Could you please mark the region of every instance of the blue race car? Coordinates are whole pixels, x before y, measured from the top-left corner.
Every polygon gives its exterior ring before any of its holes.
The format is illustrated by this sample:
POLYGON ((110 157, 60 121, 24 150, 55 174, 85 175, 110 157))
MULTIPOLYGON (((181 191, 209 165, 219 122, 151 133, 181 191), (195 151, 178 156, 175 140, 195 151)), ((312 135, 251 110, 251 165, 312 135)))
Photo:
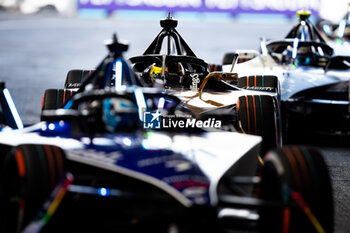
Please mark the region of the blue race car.
MULTIPOLYGON (((110 52, 97 68, 86 77, 74 96, 66 98, 62 108, 42 111, 43 122, 23 128, 7 89, 2 84, 0 95, 5 124, 0 135, 1 158, 0 221, 0 232, 138 232, 226 232, 238 228, 258 229, 263 232, 333 232, 333 203, 329 175, 323 159, 317 151, 292 146, 273 151, 264 156, 264 161, 259 162, 259 149, 261 137, 232 132, 217 131, 211 132, 194 126, 185 129, 158 127, 160 113, 181 115, 178 120, 201 120, 193 117, 177 97, 163 93, 159 90, 129 84, 135 82, 132 70, 122 58, 122 53, 128 48, 115 38, 107 45, 110 52)), ((46 95, 43 105, 50 98, 46 95)))

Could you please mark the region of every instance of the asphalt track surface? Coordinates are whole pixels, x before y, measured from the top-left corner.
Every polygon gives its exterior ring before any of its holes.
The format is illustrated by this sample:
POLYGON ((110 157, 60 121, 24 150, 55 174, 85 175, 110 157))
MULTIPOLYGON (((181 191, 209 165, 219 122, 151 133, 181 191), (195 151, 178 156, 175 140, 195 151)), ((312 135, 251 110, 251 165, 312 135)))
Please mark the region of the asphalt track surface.
MULTIPOLYGON (((12 94, 15 103, 22 118, 27 125, 39 121, 42 96, 46 88, 63 88, 67 71, 71 69, 93 69, 105 55, 107 51, 103 43, 105 39, 111 38, 113 32, 117 32, 119 38, 128 40, 130 44, 130 50, 125 54, 126 58, 141 54, 160 30, 159 19, 149 20, 101 19, 96 20, 88 19, 64 18, 52 15, 26 16, 0 11, 0 80, 5 81, 12 94)), ((258 24, 233 21, 225 22, 192 21, 179 19, 178 31, 192 48, 196 55, 211 63, 220 63, 225 52, 237 49, 257 49, 260 36, 276 39, 282 38, 288 31, 293 23, 282 23, 258 24)), ((342 148, 328 147, 326 148, 319 148, 324 156, 331 173, 335 204, 335 233, 350 232, 350 148, 342 148)))

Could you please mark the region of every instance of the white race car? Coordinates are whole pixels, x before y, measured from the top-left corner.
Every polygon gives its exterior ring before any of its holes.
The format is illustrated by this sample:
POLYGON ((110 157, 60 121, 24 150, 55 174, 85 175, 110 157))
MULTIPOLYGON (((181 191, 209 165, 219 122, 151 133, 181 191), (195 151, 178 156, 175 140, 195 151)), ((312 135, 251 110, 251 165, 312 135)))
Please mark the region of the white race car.
MULTIPOLYGON (((262 75, 276 75, 280 84, 283 136, 286 142, 296 141, 301 142, 309 141, 317 143, 321 140, 329 142, 330 141, 346 143, 349 139, 350 135, 350 57, 334 55, 333 49, 328 45, 324 41, 317 30, 307 18, 311 15, 307 12, 299 12, 299 22, 288 34, 285 39, 276 41, 261 41, 261 52, 250 53, 250 60, 237 64, 233 70, 243 77, 239 77, 241 88, 254 89, 256 85, 254 80, 262 75)), ((223 65, 223 70, 227 71, 231 70, 231 64, 223 65)), ((266 82, 263 86, 270 86, 266 82)), ((228 57, 229 53, 224 56, 228 57)))

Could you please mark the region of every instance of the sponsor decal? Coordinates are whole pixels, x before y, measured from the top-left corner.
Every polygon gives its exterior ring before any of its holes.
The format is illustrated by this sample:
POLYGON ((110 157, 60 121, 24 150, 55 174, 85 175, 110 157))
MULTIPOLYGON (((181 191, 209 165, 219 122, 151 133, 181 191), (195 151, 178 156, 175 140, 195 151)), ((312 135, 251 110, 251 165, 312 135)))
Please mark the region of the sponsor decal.
POLYGON ((275 88, 271 87, 257 87, 253 86, 251 87, 246 87, 243 89, 252 90, 264 91, 268 91, 272 92, 275 91, 275 88))
POLYGON ((108 164, 114 164, 118 161, 122 159, 122 157, 123 157, 121 153, 117 151, 113 151, 109 152, 91 149, 79 149, 75 150, 70 150, 66 152, 68 156, 85 158, 87 159, 96 161, 108 164))
POLYGON ((178 155, 169 155, 167 156, 163 156, 151 158, 148 158, 141 160, 138 161, 137 164, 138 167, 147 167, 156 165, 168 162, 169 161, 180 159, 178 155))
POLYGON ((81 83, 68 83, 67 89, 68 88, 79 88, 81 85, 81 83))
POLYGON ((179 175, 175 176, 163 178, 163 181, 169 184, 173 187, 178 190, 185 196, 193 201, 194 203, 199 204, 204 204, 208 202, 209 198, 208 194, 209 184, 208 179, 207 181, 204 177, 189 175, 179 175))
POLYGON ((191 169, 192 168, 192 164, 188 161, 186 161, 178 159, 179 160, 174 160, 168 161, 165 163, 165 167, 168 168, 172 168, 177 172, 184 172, 191 169))
POLYGON ((197 74, 193 73, 195 74, 190 74, 190 76, 192 80, 192 85, 190 85, 190 89, 193 91, 197 91, 198 89, 198 84, 200 83, 199 74, 197 74))

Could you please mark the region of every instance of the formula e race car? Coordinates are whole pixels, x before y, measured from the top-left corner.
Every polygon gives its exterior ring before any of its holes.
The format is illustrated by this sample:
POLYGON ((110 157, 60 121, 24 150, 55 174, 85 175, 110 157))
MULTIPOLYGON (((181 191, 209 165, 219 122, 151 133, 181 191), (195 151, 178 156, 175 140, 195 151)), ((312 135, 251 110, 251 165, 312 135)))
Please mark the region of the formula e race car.
MULTIPOLYGON (((266 76, 264 81, 270 84, 270 88, 258 87, 254 90, 248 90, 237 87, 237 73, 214 71, 222 69, 214 65, 210 65, 203 60, 197 57, 176 29, 178 21, 172 18, 170 12, 168 17, 160 22, 162 29, 143 54, 129 59, 136 74, 139 80, 149 86, 161 86, 167 94, 178 96, 187 108, 200 117, 204 119, 214 117, 223 121, 226 130, 236 131, 250 134, 263 136, 263 151, 281 145, 281 136, 279 120, 279 85, 276 77, 272 76, 266 76)), ((258 78, 257 83, 265 82, 258 78)))
POLYGON ((318 151, 295 147, 285 147, 264 156, 263 165, 259 165, 258 155, 261 137, 234 132, 211 132, 196 128, 180 129, 172 128, 146 129, 146 120, 155 123, 159 110, 168 114, 180 113, 184 118, 191 114, 177 97, 163 93, 155 88, 147 88, 130 84, 136 81, 131 69, 121 56, 128 46, 118 42, 115 37, 108 45, 110 52, 97 68, 86 77, 74 95, 69 97, 70 90, 57 91, 55 104, 65 96, 63 108, 49 110, 53 92, 46 92, 43 103, 42 122, 28 127, 23 127, 8 90, 2 84, 0 95, 4 125, 0 134, 1 159, 0 218, 0 231, 8 233, 17 232, 160 232, 225 232, 237 228, 259 229, 263 232, 333 232, 333 203, 329 175, 325 164, 318 151))
MULTIPOLYGON (((285 39, 276 41, 261 41, 261 55, 257 52, 254 54, 250 53, 251 58, 244 62, 240 63, 235 66, 235 71, 246 76, 238 78, 242 80, 242 87, 246 87, 247 89, 254 88, 255 74, 273 75, 277 76, 281 86, 281 105, 283 134, 284 142, 299 141, 311 141, 317 143, 320 141, 347 143, 349 139, 350 133, 350 86, 349 82, 350 78, 350 57, 342 56, 335 56, 332 48, 326 44, 324 40, 317 30, 307 18, 311 15, 307 12, 299 12, 298 15, 300 19, 298 24, 289 32, 285 39)), ((231 69, 231 63, 223 66, 224 71, 231 69)))

